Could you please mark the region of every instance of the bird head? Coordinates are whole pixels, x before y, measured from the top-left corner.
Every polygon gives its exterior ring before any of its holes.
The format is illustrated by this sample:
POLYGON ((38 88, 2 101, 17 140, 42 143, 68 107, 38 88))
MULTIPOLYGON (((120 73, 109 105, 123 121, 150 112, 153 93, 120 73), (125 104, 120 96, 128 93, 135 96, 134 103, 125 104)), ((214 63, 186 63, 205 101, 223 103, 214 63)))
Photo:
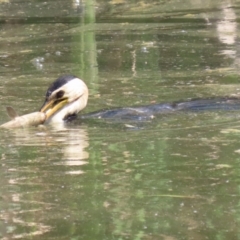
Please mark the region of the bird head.
POLYGON ((43 105, 39 111, 46 113, 46 123, 58 122, 62 122, 69 117, 76 114, 84 108, 86 107, 88 98, 88 89, 85 83, 80 79, 75 76, 69 75, 64 76, 60 77, 54 81, 48 89, 46 95, 45 101, 43 105))

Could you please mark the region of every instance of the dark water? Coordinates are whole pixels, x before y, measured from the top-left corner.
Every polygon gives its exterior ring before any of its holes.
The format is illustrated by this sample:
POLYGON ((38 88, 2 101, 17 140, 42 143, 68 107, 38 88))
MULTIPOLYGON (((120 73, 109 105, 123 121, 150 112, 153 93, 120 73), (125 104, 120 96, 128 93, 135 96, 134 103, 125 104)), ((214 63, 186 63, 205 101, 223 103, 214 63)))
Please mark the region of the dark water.
MULTIPOLYGON (((202 112, 167 114, 148 122, 140 123, 92 121, 77 122, 69 125, 64 129, 24 129, 0 132, 1 181, 0 190, 0 239, 132 239, 136 240, 214 239, 240 239, 240 211, 239 207, 240 125, 238 111, 208 111, 202 112)), ((217 96, 239 96, 239 1, 186 1, 117 1, 106 1, 0 1, 0 73, 1 123, 8 120, 4 107, 11 105, 21 114, 38 110, 42 103, 48 85, 61 74, 71 73, 77 75, 86 82, 90 90, 90 98, 85 113, 107 107, 129 106, 217 96)))

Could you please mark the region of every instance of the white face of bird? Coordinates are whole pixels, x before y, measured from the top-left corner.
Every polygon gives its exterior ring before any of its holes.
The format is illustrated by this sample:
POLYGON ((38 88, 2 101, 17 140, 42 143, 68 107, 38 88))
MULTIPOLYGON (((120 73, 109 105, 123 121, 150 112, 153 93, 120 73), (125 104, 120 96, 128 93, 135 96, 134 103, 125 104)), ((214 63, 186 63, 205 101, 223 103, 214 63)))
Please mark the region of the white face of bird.
POLYGON ((76 114, 84 108, 86 107, 88 98, 88 89, 86 85, 81 79, 77 78, 73 78, 73 79, 69 81, 65 84, 51 93, 51 94, 46 101, 44 105, 41 109, 41 112, 45 112, 46 114, 46 120, 63 121, 64 117, 68 116, 66 115, 76 114))

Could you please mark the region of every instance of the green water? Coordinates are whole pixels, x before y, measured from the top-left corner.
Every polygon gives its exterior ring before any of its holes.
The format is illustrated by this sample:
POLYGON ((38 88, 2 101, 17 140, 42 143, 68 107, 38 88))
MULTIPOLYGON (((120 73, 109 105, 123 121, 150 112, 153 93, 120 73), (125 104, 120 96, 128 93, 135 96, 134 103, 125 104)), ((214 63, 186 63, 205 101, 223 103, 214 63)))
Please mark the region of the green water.
MULTIPOLYGON (((64 129, 42 129, 36 128, 8 131, 2 130, 0 134, 0 236, 1 240, 14 239, 72 239, 136 240, 217 239, 239 239, 240 205, 239 169, 240 165, 240 124, 238 111, 209 111, 202 112, 167 114, 146 123, 118 123, 99 121, 87 121, 70 124, 64 129)), ((239 95, 239 1, 159 1, 84 1, 78 5, 76 1, 11 1, 0 1, 0 112, 0 123, 8 121, 5 106, 13 106, 21 115, 38 110, 42 105, 47 87, 59 76, 68 73, 77 75, 87 83, 90 91, 88 106, 84 113, 108 107, 128 106, 219 96, 239 95)))

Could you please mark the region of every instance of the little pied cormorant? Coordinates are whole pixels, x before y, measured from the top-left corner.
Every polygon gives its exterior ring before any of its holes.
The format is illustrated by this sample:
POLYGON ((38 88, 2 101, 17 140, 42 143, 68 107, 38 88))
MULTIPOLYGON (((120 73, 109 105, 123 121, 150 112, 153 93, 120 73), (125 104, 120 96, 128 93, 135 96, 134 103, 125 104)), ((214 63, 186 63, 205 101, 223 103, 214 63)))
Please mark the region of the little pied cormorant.
MULTIPOLYGON (((99 118, 119 120, 131 120, 136 121, 149 120, 160 114, 170 113, 176 111, 180 111, 219 110, 240 110, 240 99, 232 97, 219 97, 221 98, 196 99, 179 102, 154 104, 143 106, 126 107, 120 108, 102 110, 85 114, 80 116, 81 119, 92 118, 99 118)), ((88 99, 88 89, 85 83, 77 77, 72 75, 65 75, 55 80, 47 90, 45 101, 40 111, 45 113, 46 117, 45 123, 49 123, 53 124, 58 123, 62 123, 66 121, 74 119, 80 111, 86 107, 88 99)))

